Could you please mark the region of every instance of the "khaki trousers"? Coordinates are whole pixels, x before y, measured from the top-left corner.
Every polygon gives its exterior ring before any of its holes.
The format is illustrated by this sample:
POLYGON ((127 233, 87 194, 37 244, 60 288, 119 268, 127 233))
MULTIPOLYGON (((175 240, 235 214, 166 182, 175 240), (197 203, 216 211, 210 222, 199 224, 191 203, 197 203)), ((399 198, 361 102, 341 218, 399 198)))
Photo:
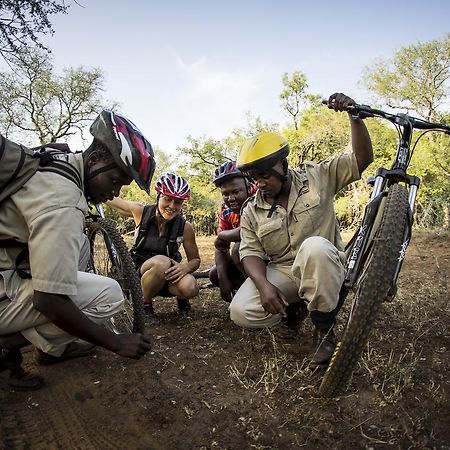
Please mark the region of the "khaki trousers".
MULTIPOLYGON (((77 338, 67 333, 49 321, 48 318, 35 309, 33 305, 33 298, 34 292, 31 279, 21 279, 12 269, 0 273, 0 335, 19 332, 36 347, 47 353, 57 356, 61 355, 69 343, 75 341, 77 338)), ((86 268, 89 257, 89 249, 85 241, 82 246, 79 263, 80 270, 77 274, 77 294, 69 296, 72 301, 88 318, 97 323, 102 323, 113 316, 122 308, 124 300, 122 291, 119 284, 113 279, 81 271, 86 268)))
MULTIPOLYGON (((291 266, 269 263, 266 269, 266 274, 268 281, 278 288, 286 296, 288 303, 295 303, 303 299, 307 304, 310 311, 330 312, 337 306, 339 294, 345 275, 344 268, 345 254, 337 249, 331 242, 324 238, 317 236, 306 239, 302 244, 291 266)), ((271 327, 281 321, 281 314, 269 314, 262 306, 259 292, 252 280, 248 277, 235 295, 229 307, 231 319, 239 326, 251 328, 271 327)))

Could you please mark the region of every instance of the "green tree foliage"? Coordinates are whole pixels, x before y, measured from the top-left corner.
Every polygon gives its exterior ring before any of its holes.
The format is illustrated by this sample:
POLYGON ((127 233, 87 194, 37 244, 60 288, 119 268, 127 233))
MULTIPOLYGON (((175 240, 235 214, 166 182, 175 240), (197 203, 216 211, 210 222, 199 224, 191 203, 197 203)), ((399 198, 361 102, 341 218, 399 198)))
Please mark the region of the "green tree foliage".
MULTIPOLYGON (((396 51, 392 59, 376 61, 372 66, 366 68, 363 79, 363 84, 370 90, 375 93, 382 103, 394 108, 411 110, 428 120, 435 122, 450 123, 449 111, 444 109, 448 103, 450 92, 450 33, 442 39, 403 47, 396 51)), ((448 162, 448 138, 434 134, 424 137, 413 159, 410 168, 411 173, 415 172, 422 177, 422 185, 418 196, 417 221, 425 226, 444 224, 448 225, 450 221, 450 209, 449 176, 450 168, 448 162)))
POLYGON ((213 176, 215 168, 227 161, 236 160, 240 148, 246 139, 260 132, 277 130, 277 125, 263 122, 260 117, 247 114, 247 126, 232 130, 231 134, 222 140, 215 140, 204 137, 200 138, 188 137, 188 145, 178 149, 187 159, 186 168, 177 172, 189 180, 191 187, 191 199, 185 203, 184 214, 193 225, 197 233, 204 234, 214 234, 217 226, 217 213, 221 204, 221 196, 219 190, 213 185, 213 176))
POLYGON ((296 71, 289 77, 288 73, 284 73, 282 79, 283 89, 280 95, 281 103, 282 108, 287 112, 291 119, 294 129, 298 131, 299 124, 301 119, 302 111, 304 110, 312 104, 317 104, 321 96, 313 95, 307 92, 308 85, 306 75, 300 71, 296 71))
POLYGON ((343 114, 337 114, 325 107, 319 108, 313 107, 304 111, 301 126, 297 129, 290 127, 284 129, 283 134, 288 140, 290 144, 291 150, 288 160, 291 167, 298 167, 306 160, 317 162, 328 158, 345 148, 349 141, 349 128, 347 116, 343 114))
POLYGON ((364 69, 363 84, 378 96, 382 103, 394 108, 412 110, 428 120, 435 121, 440 119, 440 109, 445 103, 449 95, 450 65, 450 33, 445 38, 403 47, 396 51, 391 59, 380 59, 364 69))
POLYGON ((82 68, 73 68, 65 69, 62 75, 56 75, 51 58, 44 51, 35 49, 24 51, 11 59, 12 71, 0 73, 0 126, 3 133, 8 134, 20 132, 20 141, 24 142, 27 137, 29 144, 37 137, 39 143, 56 142, 58 139, 72 135, 83 129, 104 106, 101 96, 103 89, 104 80, 103 73, 98 69, 86 70, 82 68))
POLYGON ((47 50, 48 49, 39 42, 39 35, 44 34, 53 34, 53 31, 49 16, 60 13, 66 13, 68 8, 63 1, 45 0, 2 0, 0 3, 0 55, 6 59, 18 54, 32 43, 42 49, 47 50))
POLYGON ((448 136, 436 133, 435 136, 427 134, 420 140, 414 153, 409 170, 410 171, 421 178, 421 185, 418 193, 416 205, 416 221, 419 225, 424 227, 443 226, 448 227, 448 221, 450 198, 450 139, 448 136))

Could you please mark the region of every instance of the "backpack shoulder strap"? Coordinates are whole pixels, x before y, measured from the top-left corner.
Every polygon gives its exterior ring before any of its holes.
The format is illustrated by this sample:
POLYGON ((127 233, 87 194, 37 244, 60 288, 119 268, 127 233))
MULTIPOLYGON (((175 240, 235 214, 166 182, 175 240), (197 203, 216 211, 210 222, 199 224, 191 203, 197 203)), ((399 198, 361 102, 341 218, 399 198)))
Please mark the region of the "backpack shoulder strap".
POLYGON ((37 170, 43 172, 51 172, 56 173, 68 179, 77 185, 82 191, 83 188, 80 174, 73 165, 69 163, 68 158, 69 154, 71 154, 70 149, 67 144, 50 143, 50 144, 43 145, 34 149, 34 156, 39 158, 40 163, 37 170))
POLYGON ((79 189, 83 190, 83 188, 80 174, 69 162, 65 161, 58 160, 54 160, 46 165, 40 165, 37 169, 37 171, 44 172, 52 172, 60 175, 68 179, 77 185, 79 189))
POLYGON ((171 258, 174 258, 177 254, 184 233, 184 229, 186 220, 180 212, 173 220, 171 224, 170 229, 168 235, 168 240, 167 244, 171 258))
POLYGON ((135 240, 133 247, 135 249, 143 245, 147 235, 150 221, 152 220, 155 215, 156 209, 156 205, 145 205, 142 215, 141 221, 139 225, 139 229, 138 234, 135 240))

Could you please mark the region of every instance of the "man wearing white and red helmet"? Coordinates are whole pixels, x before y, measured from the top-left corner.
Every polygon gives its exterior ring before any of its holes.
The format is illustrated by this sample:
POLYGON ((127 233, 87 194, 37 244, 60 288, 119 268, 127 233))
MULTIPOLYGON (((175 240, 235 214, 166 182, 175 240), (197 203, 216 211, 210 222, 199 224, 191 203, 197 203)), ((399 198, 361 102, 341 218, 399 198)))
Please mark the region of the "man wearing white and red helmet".
MULTIPOLYGON (((72 358, 91 355, 96 344, 125 357, 140 358, 151 348, 147 337, 132 333, 116 334, 99 325, 118 312, 123 303, 122 291, 117 282, 108 278, 85 272, 89 252, 84 233, 84 219, 88 210, 87 199, 99 204, 118 195, 122 186, 135 180, 140 187, 148 192, 155 166, 154 154, 151 145, 133 123, 112 111, 103 111, 93 123, 90 130, 94 138, 88 149, 79 153, 61 153, 54 165, 41 168, 16 192, 0 203, 0 327, 0 385, 13 390, 33 390, 42 386, 43 378, 30 374, 21 368, 22 358, 20 347, 32 343, 37 349, 36 361, 40 364, 49 365, 72 358), (18 254, 25 250, 24 258, 18 260, 18 254), (77 342, 78 337, 90 344, 77 342), (68 177, 60 173, 67 172, 68 177)), ((61 144, 52 144, 48 146, 54 148, 61 144)))
POLYGON ((188 182, 181 176, 171 173, 165 173, 155 182, 155 189, 157 193, 157 203, 153 205, 145 205, 141 203, 125 200, 118 197, 107 203, 122 214, 133 218, 136 225, 135 241, 131 252, 137 268, 140 273, 146 311, 149 316, 154 314, 152 299, 157 295, 168 297, 173 296, 177 297, 179 311, 186 311, 190 309, 189 299, 195 297, 198 293, 198 286, 192 274, 200 266, 200 257, 192 225, 183 218, 181 211, 184 201, 190 198, 190 187, 188 182), (187 256, 187 262, 183 262, 179 250, 181 243, 187 256))

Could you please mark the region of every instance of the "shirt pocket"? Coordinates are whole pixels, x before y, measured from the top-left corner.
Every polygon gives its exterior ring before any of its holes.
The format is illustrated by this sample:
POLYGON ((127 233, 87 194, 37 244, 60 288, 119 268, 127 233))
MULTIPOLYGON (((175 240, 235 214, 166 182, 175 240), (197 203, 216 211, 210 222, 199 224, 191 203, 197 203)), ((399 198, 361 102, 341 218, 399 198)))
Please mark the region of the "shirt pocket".
POLYGON ((320 205, 320 197, 318 193, 314 191, 308 191, 299 198, 293 209, 294 221, 297 222, 302 233, 301 234, 305 237, 311 236, 320 224, 322 212, 320 205))
POLYGON ((268 256, 275 256, 283 254, 285 250, 286 246, 289 241, 285 231, 285 227, 281 218, 272 218, 267 222, 261 225, 258 229, 256 234, 262 245, 265 252, 268 256))

